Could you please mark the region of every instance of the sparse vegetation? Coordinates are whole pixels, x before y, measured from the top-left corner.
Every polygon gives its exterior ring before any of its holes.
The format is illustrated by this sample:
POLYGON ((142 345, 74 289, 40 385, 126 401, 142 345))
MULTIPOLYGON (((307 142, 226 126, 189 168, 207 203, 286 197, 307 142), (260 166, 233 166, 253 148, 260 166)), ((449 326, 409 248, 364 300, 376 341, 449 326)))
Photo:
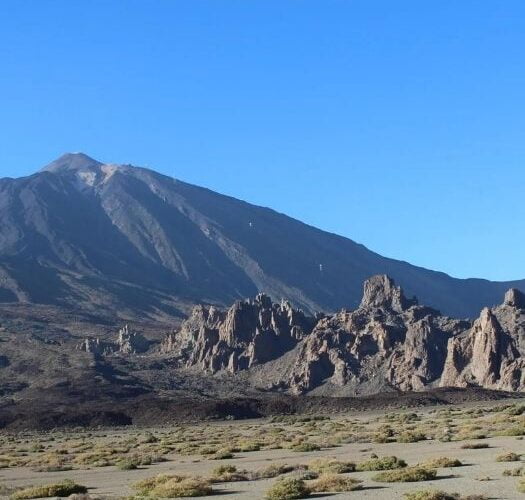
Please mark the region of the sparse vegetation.
POLYGON ((341 461, 331 458, 321 458, 315 460, 308 463, 308 469, 321 474, 326 473, 335 473, 337 474, 353 472, 357 469, 355 463, 346 461, 341 461))
POLYGON ((356 471, 380 471, 398 469, 406 467, 407 465, 405 461, 394 456, 388 456, 386 457, 378 458, 373 458, 367 461, 356 464, 356 471))
POLYGON ((497 456, 496 459, 497 462, 515 462, 520 461, 521 456, 513 452, 508 452, 497 456))
POLYGON ((283 478, 277 480, 268 491, 265 496, 266 500, 292 500, 306 498, 310 495, 310 491, 303 480, 294 478, 283 478))
POLYGON ((59 497, 67 497, 73 494, 79 494, 87 493, 87 488, 72 481, 67 479, 57 483, 30 487, 21 489, 14 492, 11 496, 12 500, 18 500, 38 498, 59 497))
POLYGON ((463 465, 461 461, 457 459, 453 458, 443 457, 433 459, 429 460, 420 465, 423 467, 428 468, 446 468, 459 467, 463 465))
POLYGON ((461 445, 462 450, 463 449, 484 449, 489 448, 489 444, 487 443, 465 443, 461 445))
POLYGON ((308 486, 309 491, 314 493, 337 492, 344 492, 357 490, 362 488, 360 480, 355 479, 338 474, 323 474, 317 479, 309 483, 308 486))
POLYGON ((298 452, 309 452, 318 451, 321 449, 319 445, 315 443, 307 442, 302 442, 292 446, 291 450, 298 452))
POLYGON ((160 475, 143 480, 135 484, 134 487, 140 495, 150 497, 170 498, 189 497, 206 496, 212 494, 213 490, 209 482, 203 478, 172 475, 160 475))
POLYGON ((373 477, 374 480, 380 482, 407 482, 428 481, 436 478, 436 470, 422 467, 407 467, 407 468, 384 471, 377 474, 373 477))

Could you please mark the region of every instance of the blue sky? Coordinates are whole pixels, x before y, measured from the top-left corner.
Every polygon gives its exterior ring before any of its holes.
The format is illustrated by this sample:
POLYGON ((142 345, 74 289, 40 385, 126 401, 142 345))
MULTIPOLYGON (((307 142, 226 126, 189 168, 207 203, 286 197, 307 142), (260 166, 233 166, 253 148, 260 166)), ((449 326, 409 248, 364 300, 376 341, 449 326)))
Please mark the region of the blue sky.
POLYGON ((111 1, 3 0, 0 4, 0 176, 26 176, 66 151, 82 151, 102 161, 146 165, 169 175, 284 212, 319 227, 350 237, 383 254, 462 277, 501 279, 525 278, 524 258, 525 116, 525 1, 389 0, 199 0, 111 1))

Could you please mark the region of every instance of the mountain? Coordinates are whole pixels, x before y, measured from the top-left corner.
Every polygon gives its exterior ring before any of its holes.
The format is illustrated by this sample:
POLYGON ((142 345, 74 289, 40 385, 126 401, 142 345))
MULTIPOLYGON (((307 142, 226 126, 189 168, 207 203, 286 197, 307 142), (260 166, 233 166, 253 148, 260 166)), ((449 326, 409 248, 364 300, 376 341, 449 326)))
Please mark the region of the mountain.
POLYGON ((503 283, 477 279, 456 279, 444 274, 383 257, 350 239, 323 231, 282 214, 170 178, 150 170, 129 165, 103 164, 81 153, 64 155, 30 177, 0 179, 0 302, 40 304, 123 317, 163 318, 185 316, 194 303, 226 305, 240 298, 264 292, 276 300, 284 299, 310 313, 358 307, 361 296, 362 282, 371 275, 387 274, 403 287, 408 296, 417 295, 422 302, 454 317, 473 317, 482 307, 494 305, 508 288, 525 289, 525 281, 503 283))

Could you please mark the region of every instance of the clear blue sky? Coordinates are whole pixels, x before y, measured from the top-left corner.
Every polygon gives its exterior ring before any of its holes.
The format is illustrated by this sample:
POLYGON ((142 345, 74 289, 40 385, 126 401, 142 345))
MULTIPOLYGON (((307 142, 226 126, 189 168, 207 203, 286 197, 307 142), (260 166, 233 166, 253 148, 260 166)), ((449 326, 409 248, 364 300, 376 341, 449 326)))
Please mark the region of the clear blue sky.
POLYGON ((359 0, 199 0, 111 1, 1 0, 0 5, 0 176, 20 176, 29 174, 66 151, 82 151, 100 160, 148 166, 169 175, 284 212, 321 228, 345 235, 380 253, 462 277, 524 278, 525 216, 525 2, 521 0, 359 0))

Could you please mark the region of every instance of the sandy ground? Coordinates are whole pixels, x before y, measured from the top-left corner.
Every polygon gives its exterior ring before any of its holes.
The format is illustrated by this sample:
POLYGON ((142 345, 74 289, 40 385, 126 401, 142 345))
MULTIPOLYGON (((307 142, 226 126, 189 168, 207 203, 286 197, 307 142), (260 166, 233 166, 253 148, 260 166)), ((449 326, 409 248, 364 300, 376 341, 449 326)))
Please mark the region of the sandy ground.
MULTIPOLYGON (((371 479, 375 472, 355 472, 349 476, 363 480, 364 490, 345 493, 315 496, 318 498, 367 498, 381 500, 402 498, 405 492, 429 488, 464 494, 483 494, 492 499, 515 499, 525 497, 516 491, 517 477, 506 477, 502 475, 504 470, 521 466, 522 462, 500 463, 495 461, 496 456, 508 451, 525 454, 525 441, 512 437, 496 437, 482 440, 491 447, 484 449, 461 449, 462 442, 442 442, 432 440, 406 444, 396 443, 381 444, 369 443, 354 443, 316 452, 299 453, 288 450, 269 450, 246 453, 238 453, 234 459, 217 461, 204 459, 200 456, 190 457, 177 456, 173 460, 130 471, 121 471, 114 467, 107 467, 59 472, 36 472, 24 467, 0 470, 0 482, 9 487, 44 484, 70 478, 88 487, 92 496, 124 497, 133 494, 131 484, 141 479, 163 473, 176 473, 196 475, 206 475, 218 465, 232 464, 240 469, 255 470, 274 464, 303 464, 319 457, 330 457, 357 462, 368 459, 373 452, 380 456, 395 455, 412 465, 437 457, 459 458, 465 465, 461 467, 439 470, 437 480, 414 483, 379 483, 371 479)), ((264 494, 276 479, 255 481, 220 484, 214 485, 220 498, 239 500, 264 499, 264 494)))

